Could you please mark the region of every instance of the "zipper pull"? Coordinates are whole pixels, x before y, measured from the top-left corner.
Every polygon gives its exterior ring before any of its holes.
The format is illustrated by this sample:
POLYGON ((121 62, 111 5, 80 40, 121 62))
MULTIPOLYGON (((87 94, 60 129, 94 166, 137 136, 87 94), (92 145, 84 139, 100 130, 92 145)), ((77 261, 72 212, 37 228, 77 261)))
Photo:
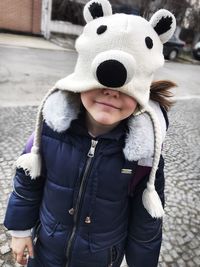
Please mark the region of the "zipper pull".
POLYGON ((68 211, 70 215, 74 215, 75 209, 73 208, 69 209, 68 211))
POLYGON ((87 216, 85 219, 85 223, 88 224, 92 223, 91 222, 91 220, 90 216, 87 216))
POLYGON ((99 141, 93 140, 91 140, 91 146, 89 151, 87 155, 87 156, 91 158, 94 157, 95 149, 98 142, 99 141))

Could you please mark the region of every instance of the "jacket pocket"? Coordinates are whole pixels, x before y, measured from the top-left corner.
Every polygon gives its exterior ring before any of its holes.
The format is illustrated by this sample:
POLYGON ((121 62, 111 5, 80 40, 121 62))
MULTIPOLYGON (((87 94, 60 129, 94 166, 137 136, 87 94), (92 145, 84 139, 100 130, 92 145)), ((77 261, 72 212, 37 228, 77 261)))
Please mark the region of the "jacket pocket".
POLYGON ((47 225, 42 222, 40 230, 38 236, 39 244, 47 251, 53 255, 54 253, 55 257, 56 257, 60 258, 64 256, 66 251, 67 242, 68 238, 67 231, 63 229, 62 225, 58 222, 54 222, 56 223, 51 225, 47 225))
POLYGON ((124 256, 125 246, 126 239, 123 240, 119 243, 109 248, 108 265, 108 267, 116 266, 120 266, 121 262, 122 261, 124 256))
POLYGON ((149 229, 146 229, 146 231, 143 229, 139 229, 137 232, 137 233, 131 235, 131 239, 132 239, 138 242, 143 243, 147 243, 152 241, 156 239, 162 231, 162 223, 160 222, 159 226, 157 225, 156 227, 156 224, 153 228, 149 229))
POLYGON ((60 222, 54 222, 54 223, 50 225, 51 224, 47 225, 44 225, 46 224, 42 225, 42 226, 46 232, 48 236, 53 237, 55 232, 56 232, 57 228, 60 226, 60 222))
POLYGON ((121 226, 116 230, 112 231, 108 233, 104 233, 96 234, 95 233, 91 234, 89 239, 90 251, 93 252, 97 252, 102 250, 111 248, 112 246, 116 244, 120 244, 127 236, 127 232, 126 230, 127 226, 125 223, 125 225, 121 227, 121 226))

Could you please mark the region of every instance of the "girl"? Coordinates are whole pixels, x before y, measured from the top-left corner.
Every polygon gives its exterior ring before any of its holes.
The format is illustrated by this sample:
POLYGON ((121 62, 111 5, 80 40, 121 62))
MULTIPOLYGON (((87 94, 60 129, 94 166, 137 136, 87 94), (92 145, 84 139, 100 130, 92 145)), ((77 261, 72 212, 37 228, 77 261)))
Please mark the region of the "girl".
POLYGON ((161 148, 168 122, 166 112, 171 103, 165 97, 169 96, 168 89, 175 84, 168 82, 158 82, 151 85, 153 72, 163 64, 162 45, 173 34, 175 27, 174 15, 165 10, 157 11, 149 22, 140 17, 122 14, 112 15, 111 6, 107 0, 92 1, 84 7, 84 17, 87 23, 83 32, 76 42, 78 58, 74 73, 59 81, 43 100, 38 112, 34 136, 28 143, 23 153, 16 162, 16 172, 13 189, 9 201, 4 224, 11 231, 13 255, 18 263, 26 264, 26 250, 29 255, 28 266, 47 267, 119 267, 125 254, 129 267, 157 266, 161 243, 164 196, 164 163, 161 154, 161 148))

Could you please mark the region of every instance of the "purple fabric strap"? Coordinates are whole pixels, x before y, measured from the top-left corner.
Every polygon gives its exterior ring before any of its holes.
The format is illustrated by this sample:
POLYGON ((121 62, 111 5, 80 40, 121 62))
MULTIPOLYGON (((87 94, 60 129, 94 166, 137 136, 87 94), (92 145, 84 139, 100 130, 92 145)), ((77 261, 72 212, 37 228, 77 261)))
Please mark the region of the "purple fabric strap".
POLYGON ((33 147, 34 135, 34 131, 29 138, 26 144, 25 149, 25 153, 30 153, 31 151, 32 145, 33 147))
POLYGON ((136 187, 142 179, 146 176, 150 174, 151 168, 152 167, 142 166, 137 165, 135 172, 135 174, 130 184, 130 190, 129 188, 130 192, 129 190, 130 195, 132 195, 136 187))

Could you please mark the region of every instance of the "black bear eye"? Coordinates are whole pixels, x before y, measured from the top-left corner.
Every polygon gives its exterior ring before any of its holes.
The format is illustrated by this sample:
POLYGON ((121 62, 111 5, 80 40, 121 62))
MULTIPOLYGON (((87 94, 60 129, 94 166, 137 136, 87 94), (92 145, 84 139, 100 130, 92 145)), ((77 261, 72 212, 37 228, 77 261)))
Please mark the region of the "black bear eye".
POLYGON ((106 25, 102 25, 100 26, 99 26, 97 30, 97 34, 101 34, 105 32, 107 30, 107 26, 106 25))
POLYGON ((150 37, 146 37, 145 40, 146 45, 150 50, 153 46, 153 41, 150 37))

